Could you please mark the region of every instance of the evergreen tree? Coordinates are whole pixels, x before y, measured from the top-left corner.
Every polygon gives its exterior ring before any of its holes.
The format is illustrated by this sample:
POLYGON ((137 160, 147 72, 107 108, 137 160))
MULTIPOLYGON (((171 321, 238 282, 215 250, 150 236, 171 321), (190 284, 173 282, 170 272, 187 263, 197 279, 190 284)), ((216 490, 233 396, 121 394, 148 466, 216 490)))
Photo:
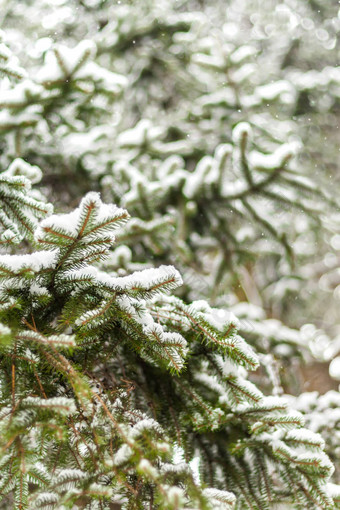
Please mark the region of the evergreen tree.
POLYGON ((2 2, 5 31, 0 46, 1 94, 0 253, 1 393, 0 422, 1 432, 0 491, 3 508, 271 508, 334 508, 340 501, 339 488, 328 481, 334 469, 326 453, 338 467, 338 394, 288 396, 289 408, 281 396, 285 392, 300 393, 299 371, 313 356, 328 362, 337 352, 335 310, 328 297, 338 284, 338 220, 335 155, 340 76, 336 64, 335 44, 339 27, 335 6, 324 3, 269 0, 265 7, 252 0, 220 2, 114 2, 90 0, 23 2, 24 10, 10 2, 2 2))
MULTIPOLYGON (((144 508, 146 504, 162 508, 213 508, 217 501, 232 506, 237 495, 239 505, 251 508, 268 508, 272 503, 284 501, 333 508, 333 501, 326 484, 334 468, 324 452, 322 437, 303 428, 302 415, 288 410, 280 397, 267 397, 247 379, 247 370, 257 369, 258 359, 254 351, 237 333, 238 321, 232 313, 212 308, 203 300, 186 305, 179 298, 162 295, 182 283, 178 273, 172 266, 143 270, 120 278, 100 270, 100 263, 114 242, 114 231, 129 218, 126 210, 101 203, 98 193, 88 193, 72 213, 48 216, 34 230, 34 240, 37 250, 26 254, 0 256, 1 284, 1 426, 2 470, 1 493, 8 498, 14 508, 109 508, 109 502, 120 500, 125 508, 144 508), (187 464, 172 464, 170 443, 182 448, 187 462, 195 456, 200 459, 201 486, 196 484, 187 464), (214 489, 203 489, 206 484, 212 485, 214 489)), ((22 191, 13 190, 13 196, 2 198, 11 212, 20 214, 20 225, 29 223, 21 213, 22 191)), ((14 181, 5 173, 3 180, 14 181)), ((18 177, 26 185, 27 177, 18 177)))

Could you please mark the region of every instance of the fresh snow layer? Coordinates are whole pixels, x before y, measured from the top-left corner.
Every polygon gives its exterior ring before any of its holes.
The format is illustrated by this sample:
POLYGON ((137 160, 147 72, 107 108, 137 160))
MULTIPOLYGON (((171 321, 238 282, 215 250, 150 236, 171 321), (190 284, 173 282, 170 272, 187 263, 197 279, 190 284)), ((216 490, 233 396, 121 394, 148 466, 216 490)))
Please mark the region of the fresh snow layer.
POLYGON ((60 230, 72 237, 77 237, 83 223, 81 216, 84 210, 90 203, 94 204, 96 209, 95 214, 97 223, 103 222, 107 219, 114 217, 127 216, 126 210, 119 208, 113 204, 105 204, 101 202, 99 193, 93 192, 89 192, 82 200, 79 207, 67 214, 54 214, 41 222, 35 234, 35 239, 38 241, 40 237, 44 237, 44 230, 50 228, 56 230, 60 230))
POLYGON ((127 291, 137 289, 148 291, 149 290, 156 290, 155 287, 160 286, 160 292, 167 281, 173 287, 179 286, 183 283, 179 272, 172 266, 165 266, 163 265, 157 268, 151 268, 136 272, 130 275, 121 277, 113 277, 108 274, 98 270, 94 267, 88 267, 74 271, 70 271, 67 275, 81 279, 90 277, 114 290, 121 291, 127 291))
POLYGON ((250 126, 247 122, 240 122, 235 126, 233 130, 232 135, 233 142, 237 145, 239 145, 245 136, 249 139, 250 138, 252 134, 252 130, 250 126))
POLYGON ((249 160, 252 166, 252 167, 256 168, 269 170, 279 168, 295 155, 298 150, 300 145, 292 142, 281 145, 274 153, 270 154, 264 154, 256 151, 252 151, 249 155, 249 160))
POLYGON ((33 270, 37 272, 43 269, 54 268, 57 262, 58 249, 51 251, 41 251, 30 254, 18 255, 0 255, 0 265, 4 265, 14 272, 19 271, 24 268, 28 268, 33 270))

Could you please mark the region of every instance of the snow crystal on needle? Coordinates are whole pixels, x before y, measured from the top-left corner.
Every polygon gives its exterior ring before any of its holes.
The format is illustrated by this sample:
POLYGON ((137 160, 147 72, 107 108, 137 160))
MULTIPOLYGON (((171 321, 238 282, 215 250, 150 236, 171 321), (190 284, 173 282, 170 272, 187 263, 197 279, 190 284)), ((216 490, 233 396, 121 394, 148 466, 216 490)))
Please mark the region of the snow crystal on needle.
POLYGON ((49 293, 46 287, 42 287, 35 282, 31 284, 30 288, 30 292, 32 295, 39 296, 45 296, 49 295, 49 293))
POLYGON ((77 78, 80 79, 92 80, 100 86, 107 92, 114 94, 118 94, 128 85, 128 80, 124 76, 110 71, 100 66, 93 62, 89 62, 79 70, 76 74, 77 78))
MULTIPOLYGON (((9 49, 4 43, 0 43, 0 58, 2 58, 5 60, 9 59, 11 56, 12 55, 10 50, 9 49)), ((3 33, 1 30, 1 35, 2 37, 3 33)))
POLYGON ((309 430, 305 428, 301 428, 299 429, 294 429, 287 432, 287 434, 286 438, 291 440, 295 440, 308 443, 313 444, 320 447, 322 450, 325 446, 325 442, 320 434, 318 434, 309 430))
POLYGON ((254 94, 264 100, 271 101, 279 97, 285 102, 288 103, 294 100, 294 88, 292 84, 286 80, 280 80, 275 82, 264 85, 257 87, 254 94))
POLYGON ((97 222, 103 222, 110 217, 127 214, 125 210, 119 208, 113 204, 105 204, 101 202, 100 194, 95 192, 89 192, 82 200, 78 208, 67 214, 55 214, 44 220, 40 224, 35 234, 36 242, 39 238, 44 237, 44 230, 47 228, 59 229, 67 233, 72 237, 77 237, 80 227, 81 229, 80 220, 81 211, 91 203, 93 203, 97 209, 96 214, 96 218, 97 222))
POLYGON ((204 300, 196 300, 191 305, 191 309, 195 312, 199 312, 208 323, 215 328, 220 331, 224 331, 227 324, 233 324, 237 330, 240 325, 238 320, 232 312, 222 309, 215 308, 211 308, 208 303, 204 300))
POLYGON ((87 40, 83 40, 74 48, 69 48, 63 45, 56 46, 56 50, 60 56, 62 63, 62 68, 59 63, 56 54, 53 50, 47 53, 45 59, 45 64, 43 68, 41 68, 37 75, 37 81, 41 83, 52 82, 65 78, 67 74, 71 75, 76 68, 80 61, 84 58, 86 53, 93 54, 95 51, 95 45, 93 41, 87 40))
POLYGON ((66 68, 70 74, 76 66, 84 57, 87 53, 92 56, 94 56, 96 52, 96 46, 94 41, 88 39, 84 39, 77 45, 72 49, 63 45, 59 45, 58 49, 62 57, 65 68, 66 68))
POLYGON ((164 132, 163 128, 153 126, 149 119, 143 119, 133 128, 125 131, 120 134, 117 139, 118 145, 123 146, 139 146, 147 142, 151 142, 159 138, 164 132))
POLYGON ((112 253, 111 252, 108 260, 109 264, 116 267, 125 266, 132 261, 132 252, 130 248, 128 246, 124 245, 119 245, 112 253))
POLYGON ((211 309, 209 305, 206 300, 196 300, 191 304, 191 308, 196 312, 208 313, 212 310, 211 309))
POLYGON ((18 255, 0 255, 0 264, 3 264, 10 268, 11 271, 18 271, 24 268, 30 268, 35 271, 40 271, 41 269, 54 268, 57 262, 57 257, 58 251, 54 250, 52 251, 41 251, 30 254, 18 255))
POLYGON ((118 450, 114 456, 113 463, 115 466, 119 466, 123 464, 129 460, 133 452, 129 445, 125 444, 123 444, 118 450))
POLYGON ((315 460, 318 464, 319 466, 328 469, 331 475, 334 471, 334 467, 328 456, 323 452, 311 453, 313 452, 309 452, 307 453, 301 454, 297 456, 298 461, 301 462, 305 462, 303 461, 309 462, 315 460))
POLYGON ((32 183, 36 183, 40 181, 42 177, 42 172, 39 167, 35 165, 31 165, 22 159, 17 157, 10 165, 6 171, 1 175, 10 176, 14 176, 21 175, 27 177, 32 183))
POLYGON ((226 359, 223 363, 223 374, 227 376, 238 376, 243 375, 241 376, 246 376, 246 370, 241 366, 234 363, 230 360, 226 359))
POLYGON ((168 281, 174 286, 180 286, 182 283, 182 279, 178 271, 172 266, 163 266, 147 269, 133 273, 130 275, 122 277, 114 277, 90 267, 82 270, 72 272, 72 275, 76 275, 78 277, 83 275, 95 277, 98 282, 105 284, 118 291, 127 291, 136 288, 146 290, 152 290, 159 283, 165 283, 168 281))
POLYGON ((331 483, 327 483, 326 485, 326 489, 328 494, 331 498, 335 498, 340 499, 340 486, 336 484, 331 483))
POLYGON ((153 337, 158 337, 161 343, 163 342, 168 344, 168 348, 171 344, 177 344, 176 346, 182 348, 180 349, 185 349, 187 345, 186 341, 182 335, 176 332, 166 332, 160 324, 154 322, 153 324, 144 326, 142 331, 147 335, 153 337))
POLYGON ((145 418, 137 423, 137 424, 133 426, 129 434, 129 436, 133 438, 134 439, 141 435, 145 431, 153 430, 154 431, 160 434, 162 431, 162 429, 158 422, 151 418, 145 418))
POLYGON ((13 89, 6 90, 2 90, 0 102, 0 106, 5 107, 19 107, 29 102, 29 98, 33 96, 41 96, 44 90, 42 86, 39 85, 28 79, 25 79, 20 83, 16 85, 13 89))
POLYGON ((98 200, 100 204, 100 208, 97 213, 97 221, 99 222, 103 222, 107 219, 111 217, 118 216, 126 214, 127 217, 127 215, 126 210, 118 207, 114 204, 106 204, 101 202, 99 193, 89 193, 85 198, 89 197, 89 201, 93 201, 93 196, 96 195, 98 196, 98 200), (90 197, 88 196, 91 195, 90 197))
POLYGON ((5 126, 9 125, 14 126, 18 126, 22 127, 22 125, 33 125, 39 122, 41 117, 42 109, 41 105, 33 105, 28 107, 24 110, 14 116, 10 111, 6 110, 1 111, 0 116, 0 126, 5 126))
POLYGON ((232 505, 234 504, 236 500, 236 496, 232 493, 226 491, 213 488, 207 488, 205 489, 204 490, 204 495, 214 502, 215 505, 217 501, 218 502, 224 502, 230 504, 228 505, 232 505))
POLYGON ((74 132, 68 133, 62 140, 62 146, 63 150, 69 157, 76 156, 80 156, 88 152, 97 152, 100 145, 100 141, 109 135, 109 130, 107 126, 100 125, 102 126, 96 126, 92 128, 87 131, 80 132, 74 132))
POLYGON ((203 184, 206 174, 210 171, 212 166, 213 160, 210 156, 204 156, 199 162, 196 167, 194 172, 188 175, 183 191, 186 197, 190 199, 196 195, 200 188, 203 184))
POLYGON ((274 153, 270 154, 263 154, 256 151, 252 151, 249 155, 249 160, 251 164, 254 168, 268 169, 278 168, 280 167, 295 155, 299 148, 299 144, 294 142, 281 145, 274 153))
POLYGON ((154 321, 150 313, 149 313, 144 305, 144 301, 139 299, 138 302, 134 299, 126 296, 118 296, 116 299, 116 303, 122 311, 123 311, 140 324, 144 326, 150 326, 154 324, 154 321), (138 307, 133 306, 138 304, 138 307))
POLYGON ((252 133, 251 126, 246 122, 239 122, 234 128, 232 134, 232 138, 234 143, 238 145, 240 144, 244 136, 245 136, 249 139, 250 138, 252 133))
POLYGON ((54 52, 50 51, 46 55, 44 65, 38 72, 36 76, 37 82, 44 83, 56 81, 64 77, 62 71, 58 65, 54 52))
POLYGON ((206 313, 205 318, 209 323, 209 324, 215 328, 220 331, 224 331, 226 326, 226 325, 230 324, 234 325, 237 330, 241 325, 236 317, 232 312, 221 309, 211 308, 207 314, 206 313))
POLYGON ((39 226, 34 235, 36 242, 42 237, 44 237, 44 229, 49 228, 60 229, 67 233, 71 236, 76 237, 78 233, 77 224, 78 226, 79 212, 79 207, 73 211, 67 214, 56 214, 52 215, 41 222, 40 222, 39 226))
POLYGON ((258 52, 257 51, 255 47, 247 45, 245 45, 238 48, 231 54, 230 59, 232 63, 237 64, 250 57, 251 57, 258 52))

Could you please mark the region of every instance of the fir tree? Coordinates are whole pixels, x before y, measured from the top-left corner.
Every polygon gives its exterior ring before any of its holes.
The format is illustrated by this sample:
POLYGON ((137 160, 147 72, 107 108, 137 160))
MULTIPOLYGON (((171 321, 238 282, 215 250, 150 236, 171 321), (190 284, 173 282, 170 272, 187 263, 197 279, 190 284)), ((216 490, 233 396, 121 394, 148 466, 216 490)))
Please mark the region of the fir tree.
POLYGON ((338 220, 336 198, 336 128, 338 124, 339 76, 334 48, 339 27, 335 6, 322 2, 270 1, 264 6, 250 0, 221 2, 121 2, 71 0, 67 3, 29 2, 23 10, 8 2, 3 7, 4 31, 0 47, 1 93, 0 254, 1 330, 1 492, 3 508, 230 508, 332 508, 339 504, 339 490, 329 479, 333 469, 324 449, 337 467, 339 421, 334 410, 338 393, 288 396, 289 408, 281 397, 284 392, 300 393, 299 370, 313 357, 328 361, 337 354, 335 310, 328 297, 338 284, 338 220), (190 466, 199 461, 199 479, 190 466), (59 212, 53 216, 51 201, 59 212), (181 452, 183 463, 175 462, 181 452))
MULTIPOLYGON (((2 344, 1 362, 2 496, 8 496, 13 508, 97 508, 110 508, 109 501, 121 501, 125 508, 144 508, 146 504, 160 508, 215 508, 218 503, 233 506, 237 497, 239 506, 262 509, 283 501, 334 508, 326 484, 334 468, 323 451, 324 443, 321 436, 304 429, 301 414, 290 411, 279 397, 266 397, 247 378, 247 371, 258 367, 257 355, 237 333, 238 322, 234 314, 211 308, 204 300, 187 305, 178 298, 162 295, 182 283, 175 268, 162 266, 119 277, 100 270, 100 263, 114 242, 114 231, 129 218, 126 210, 101 203, 98 193, 88 193, 74 212, 46 217, 34 230, 35 251, 25 254, 0 256, 2 344), (195 456, 200 459, 201 485, 195 483, 188 464, 172 464, 170 443, 182 448, 187 462, 195 456), (209 483, 214 489, 204 489, 209 483)), ((18 208, 15 195, 10 201, 15 212, 18 208)))

